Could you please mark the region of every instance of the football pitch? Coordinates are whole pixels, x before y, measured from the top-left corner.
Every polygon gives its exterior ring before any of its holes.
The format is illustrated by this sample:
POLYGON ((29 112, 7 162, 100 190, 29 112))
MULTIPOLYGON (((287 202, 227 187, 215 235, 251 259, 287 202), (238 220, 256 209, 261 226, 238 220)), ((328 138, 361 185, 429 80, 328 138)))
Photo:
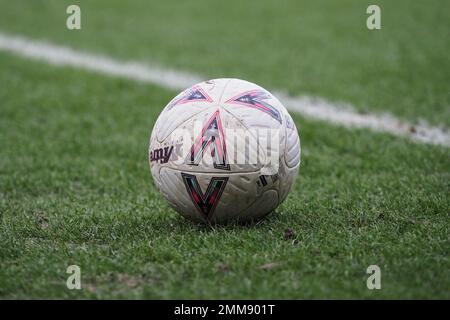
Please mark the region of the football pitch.
MULTIPOLYGON (((349 127, 290 111, 301 136, 302 156, 299 176, 286 201, 265 219, 250 225, 213 226, 190 223, 170 208, 153 184, 148 162, 149 134, 162 108, 179 92, 172 87, 71 66, 61 65, 0 49, 0 298, 147 299, 357 299, 361 298, 384 299, 450 298, 450 149, 448 143, 422 143, 408 137, 362 127, 349 127), (81 270, 81 290, 68 290, 66 268, 77 264, 81 270), (366 269, 373 264, 381 269, 381 290, 368 290, 366 269)), ((81 30, 66 29, 66 7, 74 2, 54 0, 16 1, 0 0, 0 34, 38 41, 120 61, 125 61, 199 75, 203 80, 228 77, 245 79, 270 89, 282 90, 286 95, 315 97, 336 105, 351 105, 357 115, 388 115, 409 124, 411 135, 423 125, 449 137, 450 118, 449 1, 375 1, 382 9, 382 29, 369 31, 366 26, 368 1, 76 1, 81 9, 81 30)))

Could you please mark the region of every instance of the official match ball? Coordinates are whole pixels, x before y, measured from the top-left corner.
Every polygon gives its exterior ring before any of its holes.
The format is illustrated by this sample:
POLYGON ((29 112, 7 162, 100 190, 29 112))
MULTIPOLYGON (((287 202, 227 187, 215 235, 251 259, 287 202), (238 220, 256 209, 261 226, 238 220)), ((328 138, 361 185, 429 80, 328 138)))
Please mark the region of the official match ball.
POLYGON ((286 198, 298 173, 300 162, 300 141, 296 126, 286 109, 275 96, 258 85, 238 79, 216 79, 197 84, 183 91, 167 104, 156 121, 150 138, 149 153, 149 163, 155 185, 171 206, 184 217, 197 222, 216 223, 256 220, 275 210, 286 198))

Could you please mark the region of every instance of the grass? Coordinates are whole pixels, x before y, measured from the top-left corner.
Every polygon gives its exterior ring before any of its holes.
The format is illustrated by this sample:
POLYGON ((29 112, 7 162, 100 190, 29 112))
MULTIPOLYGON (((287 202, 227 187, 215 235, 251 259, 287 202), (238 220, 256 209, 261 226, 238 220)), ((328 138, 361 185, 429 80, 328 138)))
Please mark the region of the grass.
POLYGON ((109 1, 76 1, 82 8, 82 31, 69 31, 65 28, 66 8, 73 0, 20 0, 14 1, 0 0, 0 30, 53 41, 80 49, 107 54, 124 59, 136 59, 200 73, 209 78, 229 77, 244 78, 268 88, 286 89, 292 94, 307 94, 321 96, 333 101, 349 102, 362 112, 389 112, 416 123, 420 117, 435 125, 450 126, 450 97, 448 86, 450 79, 450 68, 448 32, 450 23, 446 13, 450 11, 450 2, 445 0, 417 1, 365 1, 355 0, 333 1, 259 1, 256 5, 249 1, 154 1, 150 2, 113 0, 109 1), (382 10, 382 30, 370 32, 366 27, 366 8, 373 3, 379 4, 382 10))
POLYGON ((356 298, 450 298, 449 209, 450 154, 448 149, 416 144, 384 134, 374 134, 365 130, 348 130, 294 116, 302 138, 303 158, 300 176, 288 200, 268 218, 253 226, 206 227, 190 223, 171 210, 153 187, 147 161, 147 148, 150 131, 161 109, 175 93, 163 89, 66 68, 57 68, 0 53, 0 143, 0 209, 2 222, 0 226, 0 297, 6 298, 356 298), (66 267, 72 264, 81 266, 83 291, 71 291, 66 288, 66 267), (382 290, 372 292, 366 288, 366 268, 372 264, 380 265, 382 272, 382 290), (294 235, 287 237, 286 229, 291 229, 294 235), (264 264, 272 264, 266 269, 260 269, 264 264))

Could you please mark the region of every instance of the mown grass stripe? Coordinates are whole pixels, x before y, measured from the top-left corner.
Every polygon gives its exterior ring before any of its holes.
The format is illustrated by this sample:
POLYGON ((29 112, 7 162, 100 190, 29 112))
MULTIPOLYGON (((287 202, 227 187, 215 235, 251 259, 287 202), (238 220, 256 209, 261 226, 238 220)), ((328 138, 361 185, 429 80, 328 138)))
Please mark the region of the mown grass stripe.
MULTIPOLYGON (((6 51, 32 59, 44 61, 49 64, 61 66, 69 66, 94 71, 113 76, 122 77, 138 81, 156 84, 165 88, 176 90, 182 90, 194 84, 206 80, 202 76, 189 73, 131 61, 121 61, 102 55, 96 55, 78 51, 71 48, 57 45, 42 41, 28 39, 20 36, 14 36, 0 33, 0 50, 6 51)), ((283 102, 290 111, 298 112, 306 117, 341 125, 350 128, 367 128, 374 131, 389 133, 398 136, 406 137, 416 142, 439 145, 450 147, 450 133, 448 129, 430 126, 423 121, 417 126, 399 119, 387 113, 381 115, 357 113, 350 104, 335 104, 322 98, 306 96, 292 97, 278 90, 274 90, 275 95, 283 102)))

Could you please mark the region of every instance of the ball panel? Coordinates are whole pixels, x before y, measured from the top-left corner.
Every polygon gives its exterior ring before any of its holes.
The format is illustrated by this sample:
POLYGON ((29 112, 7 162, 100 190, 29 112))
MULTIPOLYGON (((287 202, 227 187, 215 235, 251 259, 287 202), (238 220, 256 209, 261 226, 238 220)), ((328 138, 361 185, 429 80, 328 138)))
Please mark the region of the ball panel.
POLYGON ((301 152, 300 149, 300 141, 297 129, 294 122, 291 117, 288 113, 285 114, 286 122, 286 141, 284 157, 288 167, 293 167, 297 166, 300 162, 300 156, 301 152))
POLYGON ((229 80, 223 79, 219 79, 217 80, 211 80, 196 84, 177 95, 177 96, 168 103, 160 115, 154 129, 156 135, 156 139, 160 142, 164 141, 177 127, 188 119, 203 111, 207 108, 213 106, 217 108, 223 88, 229 80))
POLYGON ((282 112, 284 108, 278 100, 268 91, 261 87, 249 82, 237 79, 231 79, 224 90, 220 103, 221 107, 232 113, 234 115, 248 128, 268 128, 277 129, 281 127, 283 121, 282 116, 282 112))
POLYGON ((196 221, 223 222, 230 220, 239 220, 243 221, 271 212, 278 204, 278 196, 273 183, 269 183, 265 186, 261 186, 259 172, 226 174, 202 173, 187 173, 163 166, 159 172, 154 171, 153 173, 161 183, 159 185, 160 191, 168 201, 172 207, 188 219, 196 221), (276 197, 270 197, 273 204, 269 205, 266 198, 268 190, 275 192, 276 197), (223 180, 223 188, 222 192, 213 192, 221 187, 216 185, 218 180, 223 180), (260 209, 255 211, 255 207, 260 209), (250 206, 254 209, 249 210, 250 206), (188 175, 189 177, 182 177, 188 175))
MULTIPOLYGON (((253 219, 256 220, 261 218, 269 214, 274 211, 279 204, 278 196, 278 192, 275 190, 267 190, 259 197, 258 197, 254 203, 240 213, 240 217, 245 217, 244 221, 253 219)), ((239 218, 242 220, 244 218, 239 218)))

